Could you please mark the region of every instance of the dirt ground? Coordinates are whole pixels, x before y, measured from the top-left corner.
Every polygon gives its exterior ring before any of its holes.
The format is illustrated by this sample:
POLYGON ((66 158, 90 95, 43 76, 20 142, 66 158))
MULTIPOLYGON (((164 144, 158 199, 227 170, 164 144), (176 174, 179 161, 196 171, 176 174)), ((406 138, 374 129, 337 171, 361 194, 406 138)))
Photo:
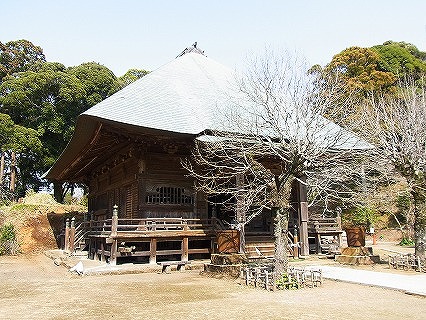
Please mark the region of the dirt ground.
POLYGON ((358 319, 425 319, 426 298, 408 295, 401 292, 379 288, 326 280, 321 287, 289 291, 268 292, 258 289, 249 288, 234 280, 213 278, 200 275, 198 271, 173 272, 169 274, 158 274, 154 273, 88 276, 80 276, 69 273, 63 266, 55 266, 52 260, 43 255, 0 256, 0 319, 228 319, 343 319, 347 318, 358 319))

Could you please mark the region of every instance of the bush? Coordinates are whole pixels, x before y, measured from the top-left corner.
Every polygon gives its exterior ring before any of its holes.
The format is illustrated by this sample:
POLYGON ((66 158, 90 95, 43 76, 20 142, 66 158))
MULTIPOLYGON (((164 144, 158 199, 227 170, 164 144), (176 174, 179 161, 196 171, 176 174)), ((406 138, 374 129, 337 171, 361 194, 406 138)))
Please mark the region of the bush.
POLYGON ((9 205, 12 201, 13 197, 14 199, 14 194, 12 193, 8 190, 2 186, 0 184, 0 206, 5 205, 9 205))
POLYGON ((379 220, 380 216, 374 209, 366 206, 361 206, 344 213, 342 216, 342 222, 345 227, 358 226, 363 226, 367 227, 375 224, 379 220))
POLYGON ((402 246, 414 246, 415 244, 414 240, 413 240, 409 238, 405 237, 400 241, 399 245, 402 246))
POLYGON ((14 226, 10 223, 0 227, 0 255, 6 255, 4 254, 14 255, 18 253, 19 251, 19 245, 17 239, 16 232, 14 226))
POLYGON ((276 282, 276 285, 278 289, 294 290, 299 289, 299 284, 296 279, 292 278, 289 277, 288 274, 284 273, 276 282))

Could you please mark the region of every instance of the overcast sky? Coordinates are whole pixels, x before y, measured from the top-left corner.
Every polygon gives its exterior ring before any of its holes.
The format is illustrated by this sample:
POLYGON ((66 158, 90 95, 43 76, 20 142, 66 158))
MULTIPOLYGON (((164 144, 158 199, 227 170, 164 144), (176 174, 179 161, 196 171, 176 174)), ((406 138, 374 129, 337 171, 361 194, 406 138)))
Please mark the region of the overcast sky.
POLYGON ((112 70, 119 77, 131 68, 153 70, 170 61, 186 47, 197 41, 198 47, 204 50, 209 57, 232 68, 240 66, 247 55, 259 53, 267 46, 295 51, 307 58, 310 64, 327 64, 336 53, 350 46, 368 47, 389 40, 409 42, 426 52, 426 0, 292 0, 258 0, 213 0, 209 1, 197 0, 114 0, 0 0, 1 23, 0 28, 0 41, 4 43, 13 40, 26 39, 43 48, 48 61, 57 61, 69 66, 91 61, 99 62, 112 70))

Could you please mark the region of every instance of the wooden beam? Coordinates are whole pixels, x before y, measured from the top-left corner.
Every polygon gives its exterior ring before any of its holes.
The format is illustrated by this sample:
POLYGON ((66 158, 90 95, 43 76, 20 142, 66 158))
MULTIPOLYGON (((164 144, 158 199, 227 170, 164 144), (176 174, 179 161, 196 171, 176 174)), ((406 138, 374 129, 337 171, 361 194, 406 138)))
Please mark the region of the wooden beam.
POLYGON ((101 241, 101 249, 100 247, 101 253, 101 262, 105 262, 105 252, 104 243, 105 242, 101 241))
MULTIPOLYGON (((298 190, 297 191, 299 207, 299 228, 300 242, 301 246, 300 249, 300 253, 303 257, 309 255, 308 229, 308 210, 307 195, 307 191, 306 184, 297 180, 297 186, 298 190)), ((301 177, 300 180, 305 181, 307 177, 301 177)))
POLYGON ((182 237, 205 237, 214 236, 217 232, 213 230, 176 230, 178 231, 172 230, 167 230, 145 231, 140 231, 134 230, 136 231, 118 231, 116 236, 111 236, 114 238, 127 239, 126 241, 130 241, 129 239, 134 239, 134 240, 146 238, 167 238, 172 239, 182 237))
POLYGON ((152 238, 150 241, 150 256, 149 263, 152 264, 156 264, 156 258, 157 244, 157 240, 156 238, 152 238))
POLYGON ((65 234, 64 249, 65 251, 69 251, 69 242, 70 226, 70 222, 69 218, 66 219, 65 234))
POLYGON ((184 261, 188 261, 188 256, 189 244, 188 237, 184 237, 182 241, 182 249, 181 260, 184 261))
POLYGON ((69 250, 71 253, 74 252, 75 236, 75 231, 76 233, 75 226, 75 218, 74 216, 71 220, 71 225, 69 235, 69 250))
POLYGON ((151 256, 151 252, 149 251, 134 251, 130 252, 118 252, 119 256, 124 257, 149 257, 151 256))
POLYGON ((119 242, 115 239, 114 239, 111 245, 110 258, 110 265, 116 265, 117 261, 117 242, 119 242))

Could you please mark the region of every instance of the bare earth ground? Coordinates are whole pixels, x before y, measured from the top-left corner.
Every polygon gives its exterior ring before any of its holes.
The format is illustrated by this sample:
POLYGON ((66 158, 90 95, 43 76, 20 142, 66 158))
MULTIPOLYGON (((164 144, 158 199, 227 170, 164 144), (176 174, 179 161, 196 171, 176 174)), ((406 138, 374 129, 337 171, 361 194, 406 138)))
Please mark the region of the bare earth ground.
MULTIPOLYGON (((18 236, 23 253, 40 252, 38 255, 0 256, 0 319, 186 319, 343 319, 347 318, 354 319, 426 319, 426 297, 412 296, 392 290, 325 280, 322 286, 318 288, 290 291, 268 292, 258 289, 249 288, 233 280, 211 278, 199 275, 198 271, 173 272, 169 274, 159 274, 153 273, 87 276, 81 277, 70 273, 63 267, 56 267, 52 260, 40 253, 44 250, 56 249, 55 234, 52 228, 57 215, 67 211, 52 204, 45 207, 29 208, 24 212, 19 211, 6 215, 12 219, 19 232, 18 236)), ((385 265, 362 266, 363 269, 387 272, 405 272, 392 270, 385 265)), ((385 258, 395 246, 376 246, 374 252, 385 258)), ((399 234, 394 235, 389 233, 378 234, 378 238, 384 241, 395 241, 399 234)), ((299 261, 299 263, 330 264, 330 260, 299 261)), ((409 252, 414 250, 399 247, 395 250, 409 252)), ((3 218, 0 211, 0 223, 3 218)))
POLYGON ((81 277, 70 273, 64 268, 55 266, 51 260, 43 255, 21 255, 9 257, 4 256, 0 257, 0 319, 228 319, 346 319, 425 319, 426 305, 426 297, 406 295, 402 292, 379 288, 326 280, 321 287, 291 291, 266 292, 260 289, 248 288, 234 280, 213 278, 200 275, 198 271, 173 272, 169 274, 158 274, 154 273, 88 276, 81 277))

